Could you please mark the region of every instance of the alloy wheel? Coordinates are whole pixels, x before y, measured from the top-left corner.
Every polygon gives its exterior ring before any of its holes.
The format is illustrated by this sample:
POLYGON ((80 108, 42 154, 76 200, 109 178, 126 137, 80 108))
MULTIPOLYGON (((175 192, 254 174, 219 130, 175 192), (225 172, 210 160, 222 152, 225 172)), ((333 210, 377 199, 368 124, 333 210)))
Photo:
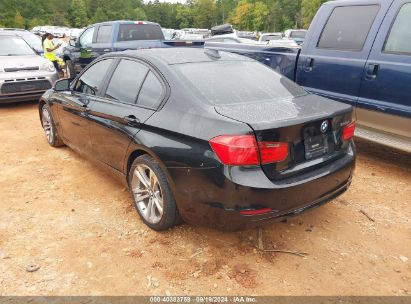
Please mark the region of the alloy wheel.
POLYGON ((163 196, 162 190, 157 177, 153 170, 147 166, 142 164, 138 164, 134 169, 132 178, 131 182, 131 186, 137 208, 138 208, 139 212, 144 218, 148 223, 156 224, 160 222, 163 216, 164 205, 163 196))
POLYGON ((52 143, 53 139, 53 129, 51 121, 51 117, 49 112, 48 109, 44 108, 43 107, 42 114, 42 124, 45 134, 46 137, 49 143, 52 143))

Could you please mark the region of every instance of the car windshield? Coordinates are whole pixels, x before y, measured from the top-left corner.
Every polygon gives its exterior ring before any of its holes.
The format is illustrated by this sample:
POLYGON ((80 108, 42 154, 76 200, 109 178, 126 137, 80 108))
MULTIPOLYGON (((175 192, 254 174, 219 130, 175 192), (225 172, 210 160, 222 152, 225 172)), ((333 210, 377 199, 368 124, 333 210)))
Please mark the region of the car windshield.
POLYGON ((0 56, 26 55, 31 55, 35 54, 34 52, 24 40, 18 37, 3 36, 0 36, 0 56))
POLYGON ((292 31, 290 37, 293 38, 303 38, 301 39, 305 38, 306 34, 306 31, 292 31))
POLYGON ((30 45, 30 46, 36 50, 40 50, 42 49, 41 38, 40 38, 33 34, 28 34, 21 37, 30 45))
POLYGON ((192 90, 213 104, 218 105, 224 105, 244 103, 267 102, 296 97, 308 94, 299 86, 262 64, 254 61, 216 61, 214 62, 208 62, 188 63, 175 65, 175 69, 183 80, 192 90))

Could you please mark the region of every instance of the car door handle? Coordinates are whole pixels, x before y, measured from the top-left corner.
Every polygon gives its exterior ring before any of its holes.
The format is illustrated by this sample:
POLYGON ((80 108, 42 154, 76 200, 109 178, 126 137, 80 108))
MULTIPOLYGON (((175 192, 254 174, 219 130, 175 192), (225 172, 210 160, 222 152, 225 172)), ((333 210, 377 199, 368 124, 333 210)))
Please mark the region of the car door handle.
POLYGON ((133 127, 137 127, 140 126, 140 122, 138 118, 137 118, 133 115, 127 115, 129 116, 125 116, 123 119, 126 123, 128 125, 133 127))
POLYGON ((89 106, 90 100, 90 99, 86 97, 80 97, 79 100, 81 103, 82 108, 86 111, 90 110, 89 109, 88 104, 89 106))
POLYGON ((304 64, 304 68, 303 68, 305 72, 312 72, 314 65, 314 60, 315 62, 314 58, 307 58, 304 64))
POLYGON ((368 64, 366 69, 366 73, 365 78, 367 80, 372 81, 377 79, 377 77, 379 70, 380 67, 379 64, 368 64))

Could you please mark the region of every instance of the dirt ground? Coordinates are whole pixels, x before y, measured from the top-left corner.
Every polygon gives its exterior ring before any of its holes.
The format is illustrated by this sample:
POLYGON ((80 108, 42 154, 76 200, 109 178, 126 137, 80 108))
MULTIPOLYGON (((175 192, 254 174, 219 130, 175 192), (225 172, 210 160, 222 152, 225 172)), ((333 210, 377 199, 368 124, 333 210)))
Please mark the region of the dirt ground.
POLYGON ((352 186, 343 196, 322 207, 284 222, 274 223, 263 228, 263 240, 266 248, 306 252, 306 257, 282 253, 264 253, 255 249, 258 231, 252 230, 235 233, 226 233, 205 228, 183 225, 162 233, 154 232, 144 225, 131 205, 132 201, 126 189, 96 166, 67 148, 52 149, 45 140, 39 121, 36 102, 15 105, 0 106, 0 295, 277 295, 411 295, 411 156, 363 142, 358 143, 358 163, 352 186))

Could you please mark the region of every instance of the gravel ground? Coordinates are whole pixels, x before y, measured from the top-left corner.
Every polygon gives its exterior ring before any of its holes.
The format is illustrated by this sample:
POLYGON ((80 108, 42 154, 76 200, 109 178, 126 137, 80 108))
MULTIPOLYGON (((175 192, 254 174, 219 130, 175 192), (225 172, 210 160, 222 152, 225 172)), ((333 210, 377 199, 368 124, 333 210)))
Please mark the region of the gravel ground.
POLYGON ((327 205, 284 222, 274 223, 263 228, 263 239, 265 248, 306 252, 306 257, 283 253, 260 252, 256 249, 257 231, 251 230, 234 233, 226 233, 205 228, 183 225, 162 233, 152 231, 143 224, 131 205, 132 201, 126 189, 106 173, 68 148, 53 149, 47 145, 39 122, 36 102, 23 104, 0 106, 1 171, 0 182, 0 295, 225 295, 411 295, 411 156, 363 142, 358 142, 358 162, 352 186, 347 193, 327 205))

